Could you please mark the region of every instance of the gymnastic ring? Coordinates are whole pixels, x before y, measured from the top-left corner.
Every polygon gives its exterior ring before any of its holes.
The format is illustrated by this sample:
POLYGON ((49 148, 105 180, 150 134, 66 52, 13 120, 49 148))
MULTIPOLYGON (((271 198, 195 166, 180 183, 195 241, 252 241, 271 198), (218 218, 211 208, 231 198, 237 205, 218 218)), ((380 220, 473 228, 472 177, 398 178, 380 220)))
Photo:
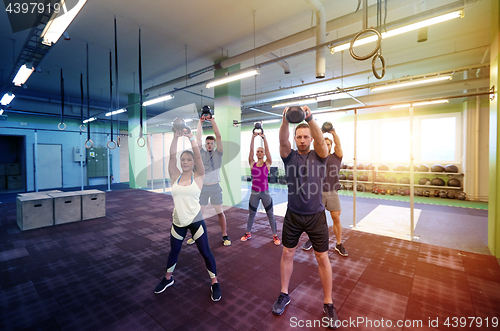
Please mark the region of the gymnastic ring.
POLYGON ((65 130, 66 126, 66 124, 64 123, 59 123, 58 125, 58 129, 61 130, 65 130), (61 125, 63 125, 62 129, 61 126, 61 125))
POLYGON ((144 147, 146 143, 146 141, 144 137, 139 137, 137 140, 137 145, 140 147, 144 147), (142 145, 138 142, 142 139, 144 142, 142 145))
POLYGON ((93 141, 90 139, 88 139, 85 143, 85 147, 88 149, 92 148, 93 146, 93 141), (87 144, 90 140, 90 146, 87 145, 89 144, 87 144))
POLYGON ((107 146, 108 148, 112 150, 112 149, 116 148, 117 145, 115 141, 111 140, 109 142, 108 140, 107 146), (110 147, 110 143, 114 143, 114 146, 112 148, 110 147))
POLYGON ((86 130, 86 126, 83 124, 82 123, 79 127, 81 132, 85 132, 86 130))
POLYGON ((386 69, 386 65, 384 57, 379 53, 376 53, 372 60, 372 71, 374 75, 377 79, 382 79, 385 75, 386 69), (378 74, 375 67, 375 62, 377 58, 379 58, 381 62, 382 66, 382 71, 381 75, 378 74))
POLYGON ((367 28, 369 29, 362 30, 356 34, 353 38, 350 43, 349 51, 352 57, 357 60, 365 60, 370 58, 377 53, 380 47, 382 39, 382 37, 379 31, 373 28, 367 28), (362 57, 355 54, 353 50, 354 44, 357 39, 363 34, 367 32, 371 32, 377 35, 378 38, 376 47, 372 52, 367 55, 362 57))
POLYGON ((118 135, 116 143, 117 147, 120 147, 121 143, 121 139, 118 135))

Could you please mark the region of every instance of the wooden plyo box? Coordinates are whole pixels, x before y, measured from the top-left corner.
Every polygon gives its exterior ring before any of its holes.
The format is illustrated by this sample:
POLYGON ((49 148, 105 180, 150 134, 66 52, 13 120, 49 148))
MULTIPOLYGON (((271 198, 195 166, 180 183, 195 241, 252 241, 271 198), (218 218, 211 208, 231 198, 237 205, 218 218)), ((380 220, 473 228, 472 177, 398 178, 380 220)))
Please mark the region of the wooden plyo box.
POLYGON ((86 190, 78 192, 81 196, 81 204, 82 220, 94 219, 106 216, 105 192, 97 190, 86 190))
POLYGON ((53 210, 53 199, 48 195, 41 193, 34 193, 29 196, 18 196, 16 201, 17 213, 17 223, 21 231, 54 225, 53 210))
POLYGON ((53 198, 54 225, 80 221, 82 220, 81 215, 81 197, 79 192, 62 192, 58 193, 49 193, 48 195, 53 198))

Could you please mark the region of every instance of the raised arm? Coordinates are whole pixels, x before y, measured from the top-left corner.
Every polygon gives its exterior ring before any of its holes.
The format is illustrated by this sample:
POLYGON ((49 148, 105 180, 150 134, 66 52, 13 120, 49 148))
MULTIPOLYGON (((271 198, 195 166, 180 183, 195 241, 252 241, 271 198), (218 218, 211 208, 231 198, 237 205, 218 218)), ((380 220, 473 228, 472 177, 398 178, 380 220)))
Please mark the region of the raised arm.
POLYGON ((252 168, 255 162, 254 157, 254 143, 255 137, 258 135, 255 133, 253 133, 253 135, 251 139, 250 149, 249 153, 248 162, 250 166, 250 168, 252 168))
POLYGON ((192 132, 188 132, 190 133, 184 133, 183 135, 189 138, 194 156, 194 161, 196 169, 195 173, 195 177, 200 176, 203 178, 205 174, 205 172, 203 164, 201 157, 200 148, 197 143, 197 139, 194 139, 192 132))
POLYGON ((261 136, 264 142, 264 147, 265 151, 266 161, 265 161, 268 168, 268 169, 270 168, 272 164, 272 160, 271 153, 268 146, 267 140, 264 134, 262 133, 258 134, 261 136))
POLYGON ((291 145, 289 139, 289 122, 286 120, 285 115, 286 111, 289 107, 285 108, 283 114, 282 121, 279 132, 280 154, 281 158, 285 158, 290 154, 291 150, 291 145))
POLYGON ((177 147, 178 139, 181 135, 181 133, 179 132, 175 132, 171 143, 170 150, 168 168, 169 173, 171 181, 171 183, 175 182, 180 175, 180 171, 177 167, 177 147))
POLYGON ((213 116, 208 120, 211 122, 214 133, 216 138, 217 150, 221 153, 223 153, 223 147, 221 135, 217 125, 215 121, 215 119, 213 116))
POLYGON ((334 129, 333 129, 329 132, 331 133, 333 137, 334 147, 334 151, 336 155, 340 158, 344 157, 343 156, 343 152, 341 146, 340 140, 334 129))
POLYGON ((312 113, 308 106, 302 106, 302 107, 306 114, 306 120, 308 123, 313 141, 314 150, 315 150, 319 157, 324 158, 328 157, 328 149, 324 139, 323 134, 320 127, 317 123, 312 117, 312 113))

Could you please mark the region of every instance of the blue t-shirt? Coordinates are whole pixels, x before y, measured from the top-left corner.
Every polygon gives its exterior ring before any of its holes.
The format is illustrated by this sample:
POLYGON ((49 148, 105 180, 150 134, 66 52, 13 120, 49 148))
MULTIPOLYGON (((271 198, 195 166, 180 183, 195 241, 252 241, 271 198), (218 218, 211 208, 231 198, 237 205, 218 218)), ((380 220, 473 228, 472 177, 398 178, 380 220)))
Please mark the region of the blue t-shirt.
POLYGON ((327 158, 322 158, 317 155, 316 151, 312 150, 309 153, 301 155, 296 150, 292 150, 286 158, 282 158, 285 165, 285 170, 288 188, 288 209, 297 214, 304 215, 312 215, 324 211, 324 207, 322 203, 322 192, 323 182, 326 172, 326 164, 327 158))
POLYGON ((323 186, 323 192, 337 191, 340 187, 339 176, 338 176, 341 165, 342 157, 338 157, 335 153, 328 155, 327 160, 326 166, 327 172, 326 170, 326 175, 323 186))

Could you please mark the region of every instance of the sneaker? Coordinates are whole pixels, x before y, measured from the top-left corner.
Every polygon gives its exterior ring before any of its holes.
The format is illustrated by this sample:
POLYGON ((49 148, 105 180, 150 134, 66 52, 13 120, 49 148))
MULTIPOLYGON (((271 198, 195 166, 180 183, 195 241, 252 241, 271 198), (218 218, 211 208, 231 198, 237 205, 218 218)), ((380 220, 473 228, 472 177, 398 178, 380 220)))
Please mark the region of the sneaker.
POLYGON ((227 236, 223 236, 223 245, 226 246, 230 246, 231 244, 231 242, 228 236, 226 235, 227 236))
POLYGON ((193 238, 189 238, 186 243, 187 245, 191 245, 195 243, 195 240, 193 238))
POLYGON ((166 277, 163 277, 163 278, 159 284, 155 287, 155 294, 157 294, 162 293, 165 289, 174 284, 174 281, 172 275, 167 281, 166 277))
POLYGON ((213 283, 211 287, 211 299, 216 302, 220 300, 221 298, 221 292, 220 288, 219 283, 213 283))
POLYGON ((273 235, 273 241, 275 245, 280 245, 281 243, 281 242, 278 236, 277 235, 273 235))
POLYGON ((310 250, 312 248, 312 244, 310 239, 308 239, 308 240, 302 247, 303 250, 310 250))
POLYGON ((289 295, 282 292, 281 292, 277 300, 274 304, 273 306, 272 313, 275 315, 280 315, 284 312, 286 305, 288 305, 291 301, 289 295))
POLYGON ((324 307, 323 311, 325 314, 328 320, 328 328, 331 329, 338 329, 339 325, 338 324, 338 319, 335 308, 333 304, 324 304, 324 307))
POLYGON ((342 256, 348 256, 348 254, 344 247, 342 243, 335 245, 335 250, 342 256))
POLYGON ((243 242, 248 241, 246 240, 251 239, 251 233, 247 232, 249 233, 245 233, 245 235, 241 237, 240 241, 241 240, 243 242))

